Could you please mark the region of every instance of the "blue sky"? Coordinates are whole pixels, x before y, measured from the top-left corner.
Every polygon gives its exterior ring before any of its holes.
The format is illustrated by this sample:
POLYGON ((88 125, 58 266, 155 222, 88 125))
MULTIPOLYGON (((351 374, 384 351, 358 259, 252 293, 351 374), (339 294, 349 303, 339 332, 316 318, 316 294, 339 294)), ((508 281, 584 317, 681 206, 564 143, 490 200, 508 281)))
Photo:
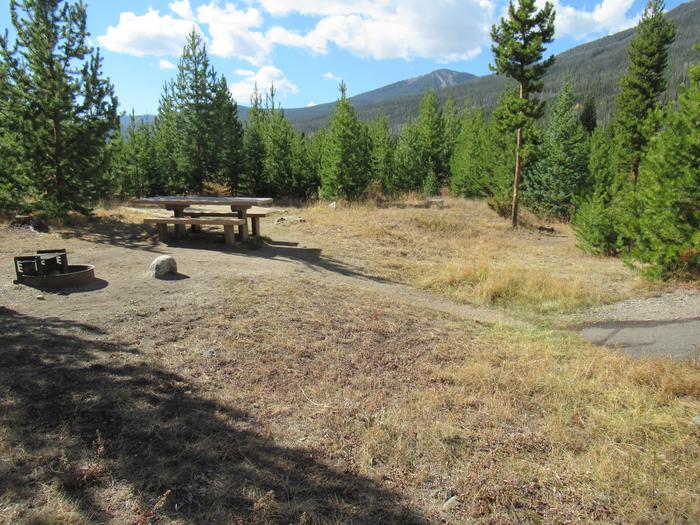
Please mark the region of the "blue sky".
MULTIPOLYGON (((291 0, 87 0, 89 29, 93 43, 101 48, 104 58, 104 72, 113 80, 120 103, 120 110, 139 114, 156 112, 163 84, 175 74, 174 68, 186 36, 194 26, 205 37, 212 62, 219 73, 225 75, 238 102, 246 106, 254 82, 264 89, 274 82, 284 108, 299 107, 336 100, 338 92, 338 80, 345 79, 350 96, 443 67, 483 75, 489 73, 488 65, 491 60, 489 29, 504 12, 507 2, 500 0, 291 0)), ((634 26, 646 0, 557 0, 557 37, 549 49, 556 54, 578 44, 634 26)), ((10 26, 8 0, 0 0, 0 27, 10 26)), ((682 0, 669 0, 666 5, 670 9, 680 4, 682 0)))

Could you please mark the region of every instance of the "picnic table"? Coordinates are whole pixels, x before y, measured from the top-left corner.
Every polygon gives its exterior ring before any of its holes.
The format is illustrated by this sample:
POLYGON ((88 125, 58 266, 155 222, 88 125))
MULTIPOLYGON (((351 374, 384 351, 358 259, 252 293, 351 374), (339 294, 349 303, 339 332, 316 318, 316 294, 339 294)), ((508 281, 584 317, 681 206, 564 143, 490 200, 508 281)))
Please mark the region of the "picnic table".
MULTIPOLYGON (((229 206, 232 212, 236 213, 239 219, 238 226, 239 239, 244 242, 248 240, 249 235, 248 230, 247 212, 251 207, 273 203, 271 198, 235 197, 178 196, 158 196, 154 197, 135 199, 134 204, 157 205, 173 212, 175 219, 182 219, 178 221, 173 221, 178 235, 184 235, 186 226, 185 217, 185 211, 189 206, 206 205, 222 205, 229 206)), ((205 224, 208 222, 193 222, 197 219, 190 219, 189 224, 205 224)))

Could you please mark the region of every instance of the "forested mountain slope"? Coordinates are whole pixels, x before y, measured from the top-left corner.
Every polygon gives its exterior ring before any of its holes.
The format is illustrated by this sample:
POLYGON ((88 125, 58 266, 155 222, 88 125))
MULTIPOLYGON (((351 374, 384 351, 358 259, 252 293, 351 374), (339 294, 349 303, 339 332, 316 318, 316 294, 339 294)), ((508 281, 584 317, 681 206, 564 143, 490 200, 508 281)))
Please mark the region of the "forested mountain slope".
MULTIPOLYGON (((612 114, 618 81, 627 66, 627 47, 634 34, 634 28, 571 49, 557 56, 557 60, 547 73, 543 95, 545 99, 552 98, 560 89, 567 74, 571 74, 576 95, 582 100, 589 92, 596 98, 599 119, 606 122, 612 114)), ((700 0, 696 0, 681 5, 669 12, 668 16, 677 25, 677 37, 669 52, 669 67, 668 71, 669 87, 666 98, 675 99, 679 85, 687 78, 688 65, 698 60, 692 46, 700 41, 700 0)), ((370 119, 383 112, 387 114, 391 127, 398 128, 410 117, 417 114, 423 92, 375 101, 369 95, 390 87, 380 89, 350 98, 361 119, 370 119)), ((445 100, 450 93, 461 103, 484 108, 488 111, 495 106, 504 88, 505 78, 494 75, 474 77, 447 87, 436 89, 439 98, 445 100)), ((294 126, 303 131, 312 131, 327 124, 335 104, 324 104, 311 108, 288 109, 286 114, 294 126)))

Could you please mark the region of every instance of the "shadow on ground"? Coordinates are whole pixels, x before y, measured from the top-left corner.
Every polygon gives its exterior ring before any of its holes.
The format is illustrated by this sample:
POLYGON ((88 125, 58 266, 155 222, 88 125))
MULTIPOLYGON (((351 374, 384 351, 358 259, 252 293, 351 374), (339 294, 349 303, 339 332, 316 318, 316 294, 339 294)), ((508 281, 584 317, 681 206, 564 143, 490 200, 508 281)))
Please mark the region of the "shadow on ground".
POLYGON ((199 232, 180 239, 169 239, 165 245, 185 249, 193 249, 234 254, 238 256, 253 258, 273 259, 280 262, 295 262, 303 264, 306 268, 315 271, 326 271, 350 277, 356 277, 377 282, 392 282, 384 278, 367 273, 359 267, 340 260, 322 255, 322 249, 316 248, 299 247, 299 243, 294 242, 274 241, 267 239, 251 240, 245 243, 234 246, 228 246, 223 243, 223 235, 216 232, 199 232))
POLYGON ((0 417, 9 450, 16 456, 0 467, 0 500, 7 503, 42 505, 38 492, 49 485, 77 503, 86 522, 164 523, 170 522, 200 524, 297 523, 418 524, 427 521, 405 506, 400 496, 361 476, 337 470, 314 458, 314 451, 280 446, 256 431, 256 422, 249 414, 203 395, 181 375, 145 363, 136 349, 115 342, 98 327, 61 320, 34 318, 0 307, 0 400, 3 406, 0 417), (128 507, 120 498, 131 499, 130 516, 114 516, 128 507), (116 486, 125 490, 105 497, 116 486))
POLYGON ((67 223, 64 228, 58 229, 57 233, 62 237, 68 239, 77 239, 97 243, 129 248, 135 248, 158 253, 158 246, 153 232, 141 224, 123 222, 119 217, 92 217, 87 218, 86 222, 77 224, 67 223))

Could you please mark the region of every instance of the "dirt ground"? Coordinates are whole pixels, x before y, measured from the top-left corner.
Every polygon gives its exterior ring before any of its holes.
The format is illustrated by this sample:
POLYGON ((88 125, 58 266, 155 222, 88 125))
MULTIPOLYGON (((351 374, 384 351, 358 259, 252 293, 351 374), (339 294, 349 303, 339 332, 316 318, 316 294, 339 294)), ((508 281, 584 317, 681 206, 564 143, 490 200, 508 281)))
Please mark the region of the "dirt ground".
MULTIPOLYGON (((99 523, 141 525, 160 523, 485 523, 621 521, 621 513, 635 512, 633 521, 693 522, 699 504, 697 430, 686 425, 699 410, 700 382, 696 368, 661 361, 636 365, 616 353, 589 347, 577 336, 543 331, 521 310, 494 304, 471 304, 432 286, 418 287, 408 267, 378 264, 371 250, 381 250, 381 235, 364 253, 353 229, 336 232, 344 240, 331 249, 321 236, 331 224, 313 213, 277 209, 261 225, 266 241, 254 246, 225 247, 222 234, 208 232, 185 241, 159 244, 139 220, 148 210, 123 208, 90 222, 79 221, 46 234, 0 226, 0 338, 6 346, 0 354, 0 452, 0 524, 99 523), (88 289, 51 293, 13 284, 12 256, 49 248, 67 248, 71 264, 95 264, 98 282, 88 289), (176 257, 179 274, 168 280, 152 280, 147 271, 152 260, 163 253, 176 257)), ((611 262, 601 262, 602 273, 620 281, 629 273, 611 262)), ((606 307, 575 320, 578 325, 600 321, 606 307)))

